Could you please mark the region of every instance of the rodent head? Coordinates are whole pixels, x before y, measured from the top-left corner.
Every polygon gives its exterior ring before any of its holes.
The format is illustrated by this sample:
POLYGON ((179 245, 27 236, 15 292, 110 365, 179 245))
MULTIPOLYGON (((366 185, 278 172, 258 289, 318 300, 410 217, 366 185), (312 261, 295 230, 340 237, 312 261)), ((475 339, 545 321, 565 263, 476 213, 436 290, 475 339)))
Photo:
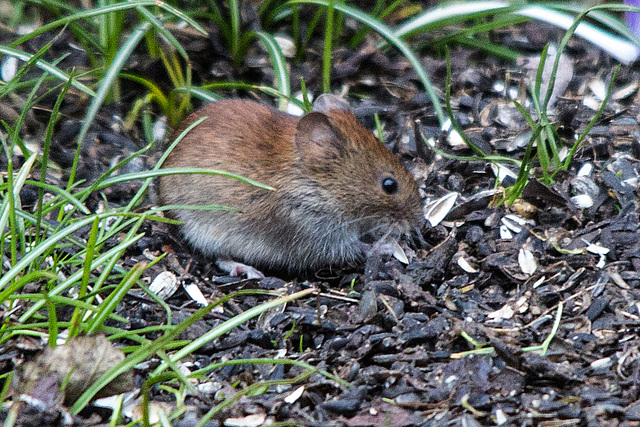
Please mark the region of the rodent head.
POLYGON ((301 118, 298 123, 294 144, 297 164, 322 196, 323 203, 328 203, 341 221, 356 225, 361 235, 371 233, 377 237, 388 233, 397 234, 405 232, 422 221, 422 206, 416 181, 396 156, 391 153, 374 135, 361 124, 351 112, 343 109, 322 109, 323 112, 314 111, 301 118))

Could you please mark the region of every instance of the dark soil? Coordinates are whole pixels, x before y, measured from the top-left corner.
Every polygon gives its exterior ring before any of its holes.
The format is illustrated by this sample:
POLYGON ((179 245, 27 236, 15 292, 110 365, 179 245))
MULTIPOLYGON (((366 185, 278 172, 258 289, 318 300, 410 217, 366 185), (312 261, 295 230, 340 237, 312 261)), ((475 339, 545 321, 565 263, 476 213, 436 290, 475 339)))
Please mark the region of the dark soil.
MULTIPOLYGON (((532 177, 521 198, 510 208, 499 203, 502 188, 514 184, 509 177, 498 188, 489 162, 441 156, 424 143, 423 138, 434 142, 437 150, 468 157, 472 152, 441 130, 412 67, 393 49, 356 48, 335 51, 332 87, 348 89, 356 114, 372 129, 374 112, 380 114, 389 148, 402 157, 416 177, 426 201, 454 192, 460 193, 454 208, 440 225, 426 226, 403 246, 411 261, 407 266, 393 258, 371 257, 364 266, 350 271, 318 272, 317 277, 295 278, 275 275, 260 281, 224 276, 211 261, 193 253, 164 223, 148 222, 144 237, 127 254, 123 267, 164 253, 168 255, 144 274, 149 283, 163 270, 174 273, 182 285, 195 284, 211 300, 245 289, 268 289, 289 293, 315 286, 319 293, 245 323, 183 361, 191 371, 220 360, 282 356, 305 362, 334 374, 351 384, 347 388, 317 373, 297 385, 271 387, 263 393, 240 399, 206 425, 224 425, 224 419, 265 415, 271 420, 310 426, 584 425, 591 426, 640 425, 640 216, 638 181, 640 174, 638 65, 621 67, 612 92, 629 91, 611 99, 566 172, 558 173, 549 186, 532 177), (546 353, 530 350, 550 336, 561 306, 561 320, 546 353), (524 272, 521 260, 529 253, 536 262, 535 272, 524 272), (293 404, 284 401, 301 384, 306 388, 293 404), (588 195, 591 207, 579 207, 572 196, 588 195), (476 349, 470 339, 494 353, 459 354, 476 349), (527 221, 516 228, 508 214, 527 221), (577 175, 584 165, 592 165, 592 173, 577 175)), ((523 68, 476 51, 453 47, 451 101, 457 120, 473 143, 484 152, 520 159, 525 153, 527 123, 495 83, 522 90, 523 68)), ((582 102, 591 95, 590 82, 609 83, 616 61, 577 38, 566 49, 575 71, 552 116, 564 145, 570 147, 596 113, 582 102)), ((105 106, 81 156, 81 178, 91 180, 108 169, 114 158, 123 157, 142 146, 139 128, 126 132, 117 124, 144 90, 128 82, 126 102, 105 106)), ((193 62, 195 85, 213 79, 255 81, 270 85, 273 77, 264 51, 253 46, 244 65, 233 68, 213 30, 209 39, 180 34, 193 62)), ((196 396, 185 397, 192 410, 173 425, 192 426, 217 402, 217 398, 261 381, 293 378, 305 371, 292 365, 233 365, 212 372, 196 396)), ((86 101, 65 102, 52 153, 53 161, 67 168, 86 101)), ((128 318, 132 329, 165 323, 166 310, 139 294, 131 294, 117 310, 119 315, 128 318)), ((266 300, 268 296, 237 296, 224 305, 224 311, 206 316, 183 334, 191 341, 225 320, 266 300)), ((292 64, 292 83, 303 77, 310 91, 320 91, 320 39, 308 51, 304 62, 292 64)), ((496 42, 532 54, 542 49, 525 28, 496 35, 496 42)), ((420 58, 437 87, 445 92, 446 63, 435 51, 425 51, 420 58)), ((198 310, 198 306, 181 287, 168 301, 176 324, 198 310)), ((62 414, 29 408, 16 425, 60 425, 62 414)), ((3 373, 14 369, 29 353, 22 344, 9 342, 0 353, 3 373)), ((158 68, 141 54, 130 59, 130 70, 161 82, 158 68)), ((46 98, 24 132, 26 138, 42 131, 50 104, 46 98)), ((76 426, 104 423, 109 413, 90 407, 72 421, 76 426)), ((125 185, 102 192, 112 204, 126 202, 137 188, 125 185)), ((152 402, 174 402, 174 396, 160 388, 152 389, 152 402)), ((136 369, 138 386, 158 363, 156 359, 136 369)), ((273 101, 258 93, 232 92, 227 96, 273 101)), ((548 29, 542 41, 559 40, 561 33, 548 29)), ((68 39, 55 42, 61 52, 66 51, 68 39)), ((96 209, 103 196, 97 193, 90 208, 96 209)), ((539 167, 531 175, 542 177, 539 167)))

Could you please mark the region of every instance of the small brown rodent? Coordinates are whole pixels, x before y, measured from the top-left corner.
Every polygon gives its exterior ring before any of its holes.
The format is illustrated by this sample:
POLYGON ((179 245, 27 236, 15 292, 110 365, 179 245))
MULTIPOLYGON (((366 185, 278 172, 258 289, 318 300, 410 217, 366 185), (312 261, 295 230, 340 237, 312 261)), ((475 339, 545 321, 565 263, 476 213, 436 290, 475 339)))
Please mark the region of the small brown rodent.
POLYGON ((215 255, 220 259, 239 261, 261 269, 286 271, 296 273, 332 266, 346 265, 361 261, 367 246, 360 240, 366 233, 378 238, 387 235, 397 238, 422 221, 422 208, 417 185, 412 176, 399 160, 349 112, 347 102, 332 95, 322 95, 314 105, 314 111, 302 117, 294 117, 251 101, 227 100, 208 104, 191 115, 182 125, 182 129, 203 116, 209 117, 188 133, 169 155, 163 167, 192 167, 218 169, 241 175, 274 187, 275 192, 259 188, 226 177, 198 174, 165 176, 159 179, 158 192, 160 202, 165 205, 190 205, 219 204, 233 207, 242 211, 176 210, 171 215, 184 222, 182 232, 187 241, 206 254, 215 255))

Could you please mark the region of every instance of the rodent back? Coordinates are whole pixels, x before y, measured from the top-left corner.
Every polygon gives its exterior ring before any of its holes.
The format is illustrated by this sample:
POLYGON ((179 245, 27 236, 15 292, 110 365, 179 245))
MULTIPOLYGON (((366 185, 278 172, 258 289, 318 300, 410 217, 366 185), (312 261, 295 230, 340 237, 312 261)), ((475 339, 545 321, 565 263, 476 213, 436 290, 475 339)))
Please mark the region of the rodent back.
POLYGON ((206 120, 191 130, 184 140, 177 145, 165 163, 165 167, 186 166, 217 168, 258 180, 264 180, 281 170, 281 165, 292 162, 292 150, 286 139, 291 140, 294 129, 293 118, 251 101, 227 100, 208 104, 192 114, 181 128, 183 129, 200 118, 207 116, 206 120))
MULTIPOLYGON (((207 117, 204 121, 191 130, 169 155, 163 167, 190 167, 216 169, 241 175, 275 187, 282 186, 282 176, 286 175, 286 165, 293 163, 293 155, 290 145, 285 143, 287 138, 292 139, 295 128, 290 117, 253 102, 236 100, 227 100, 208 104, 188 117, 176 135, 200 118, 207 117)), ((172 175, 159 179, 159 198, 166 204, 205 204, 218 203, 227 204, 243 210, 247 207, 246 202, 252 195, 269 192, 229 178, 209 175, 172 175)))

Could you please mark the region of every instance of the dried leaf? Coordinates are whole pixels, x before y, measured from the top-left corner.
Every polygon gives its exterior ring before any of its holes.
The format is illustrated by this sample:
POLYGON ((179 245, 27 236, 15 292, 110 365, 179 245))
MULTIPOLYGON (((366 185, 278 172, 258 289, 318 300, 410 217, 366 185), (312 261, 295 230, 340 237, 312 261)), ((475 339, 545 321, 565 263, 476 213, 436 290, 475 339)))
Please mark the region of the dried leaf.
MULTIPOLYGON (((110 343, 104 335, 93 335, 71 339, 65 344, 52 349, 47 347, 44 352, 27 364, 19 374, 15 388, 18 393, 25 394, 32 394, 37 388, 42 387, 42 380, 53 376, 60 384, 67 383, 63 391, 65 404, 69 405, 76 401, 82 393, 107 371, 124 359, 124 354, 110 343)), ((117 377, 96 394, 96 398, 124 393, 133 389, 133 377, 132 372, 126 372, 117 377)))

